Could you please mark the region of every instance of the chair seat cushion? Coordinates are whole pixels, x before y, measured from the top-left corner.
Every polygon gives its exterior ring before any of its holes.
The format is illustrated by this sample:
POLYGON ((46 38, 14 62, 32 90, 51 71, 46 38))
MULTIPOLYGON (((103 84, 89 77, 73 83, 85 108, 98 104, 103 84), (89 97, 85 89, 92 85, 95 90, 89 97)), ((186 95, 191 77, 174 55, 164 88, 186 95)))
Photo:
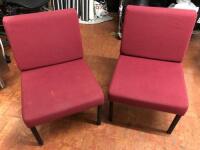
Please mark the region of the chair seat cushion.
POLYGON ((22 112, 23 118, 25 122, 28 127, 32 127, 39 124, 76 113, 82 111, 91 107, 103 104, 104 98, 103 94, 100 88, 85 62, 81 59, 61 64, 46 67, 27 71, 22 72, 22 112))
POLYGON ((136 57, 132 57, 126 56, 121 55, 118 61, 111 85, 109 91, 109 96, 111 101, 115 101, 125 103, 131 105, 153 109, 183 115, 186 111, 188 107, 188 103, 184 78, 182 67, 180 63, 154 60, 136 57))

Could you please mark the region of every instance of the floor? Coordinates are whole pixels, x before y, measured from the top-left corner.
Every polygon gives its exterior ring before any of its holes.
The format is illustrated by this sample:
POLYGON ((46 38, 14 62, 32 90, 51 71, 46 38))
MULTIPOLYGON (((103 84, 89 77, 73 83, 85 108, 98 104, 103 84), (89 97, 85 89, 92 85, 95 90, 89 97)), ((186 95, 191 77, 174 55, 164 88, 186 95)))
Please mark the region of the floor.
MULTIPOLYGON (((10 71, 4 78, 8 87, 0 91, 0 150, 34 150, 38 149, 45 150, 69 150, 67 149, 76 150, 151 150, 198 150, 200 146, 200 61, 200 35, 197 34, 192 37, 189 48, 183 63, 187 88, 188 92, 190 106, 188 111, 184 117, 182 118, 171 136, 165 133, 174 116, 173 114, 138 108, 134 107, 130 107, 120 104, 116 104, 114 108, 115 110, 113 123, 108 122, 107 116, 108 110, 107 99, 103 108, 104 110, 104 115, 102 125, 98 126, 94 122, 96 115, 96 108, 93 108, 87 111, 81 113, 39 126, 38 129, 45 142, 44 147, 37 146, 36 142, 29 129, 24 124, 21 117, 20 88, 20 75, 12 56, 12 62, 10 65, 10 71)), ((119 55, 120 40, 116 39, 114 31, 116 31, 116 20, 96 25, 81 25, 81 30, 84 48, 84 58, 91 68, 94 74, 106 95, 107 95, 108 88, 117 59, 119 55)))

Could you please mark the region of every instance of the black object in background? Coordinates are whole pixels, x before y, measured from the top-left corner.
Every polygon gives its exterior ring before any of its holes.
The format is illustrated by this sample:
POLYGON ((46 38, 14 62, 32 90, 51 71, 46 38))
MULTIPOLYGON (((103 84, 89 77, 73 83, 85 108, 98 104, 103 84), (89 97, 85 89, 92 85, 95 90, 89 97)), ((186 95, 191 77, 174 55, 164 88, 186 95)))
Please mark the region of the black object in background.
POLYGON ((200 30, 200 9, 197 14, 197 21, 195 25, 194 30, 200 30))
MULTIPOLYGON (((124 0, 125 5, 126 4, 135 5, 143 5, 156 6, 167 7, 176 0, 124 0)), ((122 1, 120 0, 107 0, 108 10, 110 12, 118 12, 120 2, 122 1)))
POLYGON ((20 6, 31 9, 40 8, 42 6, 43 6, 48 3, 49 0, 3 0, 6 2, 4 3, 15 5, 20 6))
POLYGON ((121 0, 106 0, 107 2, 108 11, 111 12, 118 12, 119 6, 121 0))
MULTIPOLYGON (((197 22, 196 22, 194 30, 200 30, 200 8, 197 15, 197 22), (199 23, 198 24, 198 22, 199 22, 199 23)), ((198 7, 200 7, 200 0, 192 0, 193 3, 198 7)))

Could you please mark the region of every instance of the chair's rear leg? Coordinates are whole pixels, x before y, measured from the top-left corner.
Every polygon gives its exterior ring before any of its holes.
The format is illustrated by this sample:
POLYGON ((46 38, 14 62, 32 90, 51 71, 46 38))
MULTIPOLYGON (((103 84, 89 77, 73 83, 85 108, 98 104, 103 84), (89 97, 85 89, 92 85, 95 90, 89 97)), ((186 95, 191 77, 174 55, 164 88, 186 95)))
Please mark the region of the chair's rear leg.
POLYGON ((170 126, 167 131, 168 134, 171 134, 176 126, 181 117, 180 115, 176 115, 170 126))
POLYGON ((111 101, 109 101, 109 121, 112 121, 113 119, 113 107, 114 103, 111 101))
POLYGON ((102 106, 100 104, 97 108, 97 120, 96 124, 99 125, 101 124, 101 118, 102 114, 101 116, 102 110, 102 106))
POLYGON ((43 145, 43 141, 36 128, 34 127, 32 127, 31 130, 34 136, 38 143, 38 144, 42 146, 43 145))

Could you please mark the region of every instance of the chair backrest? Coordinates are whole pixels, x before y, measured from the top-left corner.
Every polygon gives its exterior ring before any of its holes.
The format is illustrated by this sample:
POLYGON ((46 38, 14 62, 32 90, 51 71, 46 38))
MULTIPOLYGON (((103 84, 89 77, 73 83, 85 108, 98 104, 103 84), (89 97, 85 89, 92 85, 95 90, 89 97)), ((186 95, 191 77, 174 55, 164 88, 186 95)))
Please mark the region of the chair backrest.
POLYGON ((79 26, 78 19, 75 9, 69 9, 67 10, 52 11, 46 12, 29 14, 23 15, 4 17, 3 21, 6 32, 13 52, 14 52, 14 56, 19 67, 21 71, 45 66, 52 65, 69 61, 81 58, 83 54, 82 49, 82 45, 79 26))
POLYGON ((189 10, 183 10, 167 8, 148 7, 140 6, 128 6, 126 10, 125 19, 123 29, 123 34, 121 48, 121 54, 133 56, 137 56, 147 58, 163 60, 170 61, 181 62, 184 56, 184 54, 188 46, 194 26, 196 19, 196 12, 189 10))

